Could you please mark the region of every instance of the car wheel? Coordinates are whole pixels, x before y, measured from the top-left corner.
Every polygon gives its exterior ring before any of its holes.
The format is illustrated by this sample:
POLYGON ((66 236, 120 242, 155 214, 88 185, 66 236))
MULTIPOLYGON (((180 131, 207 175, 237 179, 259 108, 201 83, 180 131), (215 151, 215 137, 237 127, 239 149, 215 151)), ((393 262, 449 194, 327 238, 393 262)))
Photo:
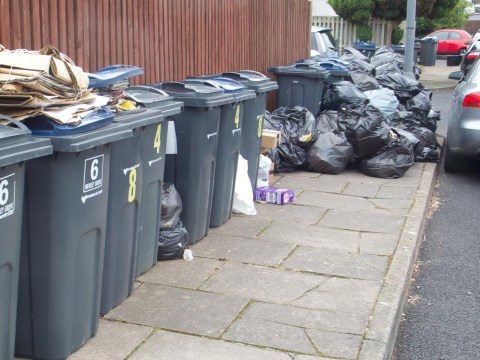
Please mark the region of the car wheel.
POLYGON ((445 157, 444 166, 445 172, 450 173, 457 173, 466 172, 472 169, 472 162, 469 158, 462 157, 451 152, 447 143, 445 147, 445 157))
POLYGON ((462 56, 466 54, 467 49, 465 48, 461 49, 460 49, 458 53, 458 55, 462 55, 462 56))

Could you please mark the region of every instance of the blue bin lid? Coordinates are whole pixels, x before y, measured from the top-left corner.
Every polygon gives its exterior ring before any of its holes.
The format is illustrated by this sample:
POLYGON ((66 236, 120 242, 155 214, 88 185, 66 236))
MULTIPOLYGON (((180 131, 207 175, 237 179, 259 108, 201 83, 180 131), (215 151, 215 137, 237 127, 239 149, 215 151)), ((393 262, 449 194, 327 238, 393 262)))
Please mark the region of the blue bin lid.
POLYGON ((144 69, 135 66, 125 65, 111 65, 98 70, 97 72, 88 74, 89 82, 89 88, 97 89, 106 87, 112 85, 121 81, 127 80, 133 77, 143 75, 144 73, 144 69))
POLYGON ((183 102, 186 107, 215 107, 231 103, 233 99, 232 95, 226 93, 220 88, 205 85, 201 83, 189 82, 165 82, 153 85, 156 88, 164 91, 175 99, 183 102))
POLYGON ((86 132, 103 127, 113 122, 114 118, 114 114, 106 107, 103 107, 89 114, 83 118, 79 125, 75 125, 61 124, 44 115, 36 116, 23 121, 35 136, 52 137, 67 136, 86 132))
POLYGON ((53 151, 50 140, 37 138, 32 137, 31 131, 22 123, 6 116, 0 115, 0 120, 5 120, 9 123, 0 125, 0 167, 2 167, 29 160, 35 158, 51 154, 53 151))
POLYGON ((372 42, 360 41, 355 41, 357 42, 353 42, 353 47, 360 50, 375 50, 376 48, 376 44, 372 42))

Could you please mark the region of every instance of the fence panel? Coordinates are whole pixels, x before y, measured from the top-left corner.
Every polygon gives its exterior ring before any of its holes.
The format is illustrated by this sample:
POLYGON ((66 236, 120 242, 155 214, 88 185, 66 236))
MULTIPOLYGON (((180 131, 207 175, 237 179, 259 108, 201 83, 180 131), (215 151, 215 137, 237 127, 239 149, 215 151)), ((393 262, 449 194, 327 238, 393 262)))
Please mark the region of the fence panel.
POLYGON ((168 80, 179 80, 187 76, 245 69, 251 69, 266 73, 269 66, 284 65, 307 56, 309 51, 310 1, 305 0, 0 0, 0 11, 2 15, 0 26, 0 43, 7 48, 22 48, 37 49, 50 44, 63 51, 88 72, 110 64, 121 63, 144 67, 146 71, 144 78, 136 79, 136 83, 150 83, 168 80))

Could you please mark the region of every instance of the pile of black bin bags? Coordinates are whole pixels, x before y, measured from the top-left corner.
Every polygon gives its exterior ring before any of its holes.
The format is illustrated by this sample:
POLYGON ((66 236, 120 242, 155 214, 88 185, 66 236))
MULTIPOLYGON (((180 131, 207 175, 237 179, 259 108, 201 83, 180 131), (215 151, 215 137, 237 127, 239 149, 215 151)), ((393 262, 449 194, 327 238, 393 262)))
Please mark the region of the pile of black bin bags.
POLYGON ((173 184, 164 184, 163 186, 161 206, 161 225, 158 246, 158 260, 170 260, 182 258, 184 250, 188 247, 190 243, 188 233, 180 218, 182 210, 182 202, 180 196, 175 188, 173 184))
POLYGON ((350 164, 354 164, 366 175, 383 178, 397 178, 403 176, 415 161, 422 162, 437 162, 439 158, 439 148, 435 133, 441 114, 432 108, 431 99, 432 93, 415 80, 403 75, 404 57, 389 48, 380 48, 370 60, 354 49, 346 48, 341 59, 347 62, 351 81, 344 80, 326 85, 322 102, 321 111, 316 117, 303 107, 280 108, 271 113, 266 112, 265 128, 281 131, 283 140, 277 148, 270 150, 268 155, 274 163, 277 172, 288 172, 303 168, 310 171, 329 174, 339 174, 350 164))

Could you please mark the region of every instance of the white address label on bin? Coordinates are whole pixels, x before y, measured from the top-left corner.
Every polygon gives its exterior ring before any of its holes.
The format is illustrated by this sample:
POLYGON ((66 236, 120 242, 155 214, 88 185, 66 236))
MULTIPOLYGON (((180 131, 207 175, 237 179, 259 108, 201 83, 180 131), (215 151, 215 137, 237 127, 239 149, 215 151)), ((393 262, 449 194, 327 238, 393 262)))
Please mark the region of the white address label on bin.
POLYGON ((15 173, 13 173, 0 179, 0 219, 2 219, 12 215, 15 213, 16 185, 16 183, 14 179, 15 173))
POLYGON ((103 176, 104 154, 98 156, 86 159, 84 167, 83 192, 85 194, 81 198, 82 203, 85 203, 87 199, 97 196, 103 193, 103 176))

